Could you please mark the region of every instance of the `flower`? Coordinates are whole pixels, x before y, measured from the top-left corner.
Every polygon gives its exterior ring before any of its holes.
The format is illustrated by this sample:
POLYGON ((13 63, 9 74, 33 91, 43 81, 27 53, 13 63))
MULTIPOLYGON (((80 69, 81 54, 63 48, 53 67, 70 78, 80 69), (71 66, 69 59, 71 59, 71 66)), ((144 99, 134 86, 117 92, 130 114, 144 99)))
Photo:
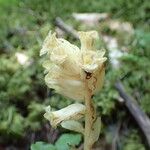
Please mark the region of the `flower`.
POLYGON ((91 91, 92 95, 96 92, 102 87, 105 69, 104 63, 107 59, 108 58, 104 57, 105 51, 101 50, 96 50, 94 46, 94 40, 98 38, 98 33, 95 31, 90 31, 88 32, 79 32, 79 38, 81 42, 81 49, 65 40, 61 38, 57 38, 55 33, 52 34, 50 31, 49 33, 45 40, 43 44, 43 46, 40 52, 40 55, 47 54, 46 61, 42 64, 45 69, 46 76, 45 77, 45 81, 48 87, 56 90, 56 92, 61 94, 72 99, 77 100, 84 101, 85 95, 85 79, 88 80, 88 87, 91 91))
POLYGON ((60 123, 63 121, 72 120, 77 120, 83 117, 85 113, 85 109, 86 110, 84 105, 83 104, 75 103, 77 104, 72 104, 60 110, 56 111, 52 111, 50 106, 49 105, 46 109, 46 113, 44 115, 45 118, 50 121, 51 125, 54 127, 55 127, 60 123))

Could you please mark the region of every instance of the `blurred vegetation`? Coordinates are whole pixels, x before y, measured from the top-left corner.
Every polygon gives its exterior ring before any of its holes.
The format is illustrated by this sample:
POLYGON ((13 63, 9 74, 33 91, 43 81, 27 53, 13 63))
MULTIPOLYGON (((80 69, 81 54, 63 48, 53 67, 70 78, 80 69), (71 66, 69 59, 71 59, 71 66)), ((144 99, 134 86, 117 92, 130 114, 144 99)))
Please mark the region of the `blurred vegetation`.
MULTIPOLYGON (((150 9, 148 0, 100 0, 83 0, 82 2, 79 0, 27 0, 0 0, 0 115, 0 143, 7 143, 7 141, 24 137, 30 132, 35 132, 41 129, 46 122, 43 117, 44 107, 50 104, 53 107, 57 109, 61 108, 71 103, 71 101, 54 93, 52 90, 47 89, 44 80, 43 69, 41 65, 43 59, 38 57, 42 42, 50 29, 55 30, 54 21, 55 17, 60 16, 68 23, 78 30, 86 30, 87 28, 74 20, 70 15, 74 12, 105 12, 109 13, 112 19, 119 19, 123 21, 128 21, 132 23, 135 30, 134 35, 128 38, 128 34, 110 32, 105 28, 94 27, 99 31, 117 38, 119 37, 119 45, 128 47, 129 53, 120 59, 121 67, 118 71, 112 68, 108 61, 106 73, 106 79, 104 87, 102 91, 94 97, 97 106, 99 114, 102 114, 103 127, 102 132, 102 136, 108 133, 105 131, 113 124, 117 124, 118 121, 122 120, 125 125, 121 135, 121 149, 126 150, 135 149, 145 150, 141 135, 137 126, 133 123, 131 123, 127 133, 128 121, 132 120, 127 110, 117 102, 118 95, 114 88, 114 83, 116 79, 124 77, 123 82, 128 92, 134 97, 145 112, 150 116, 150 99, 150 65, 149 61, 150 57, 149 45, 150 41, 149 22, 150 15, 148 12, 150 9), (27 66, 19 64, 16 57, 16 52, 23 52, 28 56, 31 63, 27 66)), ((66 37, 72 42, 72 38, 66 37)))
POLYGON ((37 142, 34 144, 32 144, 31 149, 32 150, 69 150, 73 148, 81 142, 81 135, 79 134, 70 134, 66 133, 66 134, 61 135, 57 141, 56 140, 55 145, 51 144, 49 144, 42 142, 37 142))

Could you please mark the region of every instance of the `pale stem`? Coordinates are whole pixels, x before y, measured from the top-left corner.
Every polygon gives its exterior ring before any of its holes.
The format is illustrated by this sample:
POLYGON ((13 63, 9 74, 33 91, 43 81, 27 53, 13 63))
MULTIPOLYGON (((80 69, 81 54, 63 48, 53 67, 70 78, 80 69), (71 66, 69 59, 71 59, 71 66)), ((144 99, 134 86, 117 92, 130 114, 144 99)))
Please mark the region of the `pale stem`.
POLYGON ((91 92, 88 88, 87 84, 86 86, 87 90, 86 89, 85 98, 86 113, 85 116, 85 125, 84 140, 84 150, 92 150, 92 144, 94 144, 90 142, 90 135, 93 129, 92 130, 94 122, 96 119, 96 112, 95 108, 93 104, 93 102, 91 98, 92 97, 91 92))

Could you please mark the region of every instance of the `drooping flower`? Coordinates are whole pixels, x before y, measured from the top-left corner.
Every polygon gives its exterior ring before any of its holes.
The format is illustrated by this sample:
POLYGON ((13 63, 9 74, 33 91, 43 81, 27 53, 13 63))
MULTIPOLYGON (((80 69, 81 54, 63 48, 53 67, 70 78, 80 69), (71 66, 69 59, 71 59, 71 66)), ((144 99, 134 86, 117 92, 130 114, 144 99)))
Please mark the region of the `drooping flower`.
POLYGON ((44 115, 45 118, 50 121, 51 125, 54 127, 55 127, 60 123, 63 121, 73 120, 77 120, 83 117, 85 113, 86 108, 85 107, 83 104, 75 103, 77 104, 72 104, 60 110, 56 111, 52 111, 49 105, 46 109, 46 113, 44 115))
POLYGON ((47 58, 45 62, 43 64, 46 73, 47 73, 45 77, 45 81, 48 87, 56 90, 56 92, 61 94, 72 99, 77 100, 84 101, 85 95, 85 85, 84 81, 87 76, 88 80, 88 86, 91 91, 92 94, 94 94, 101 88, 103 81, 105 69, 104 62, 106 61, 106 57, 104 57, 105 51, 101 50, 96 50, 94 46, 94 40, 98 37, 98 33, 95 31, 91 31, 87 32, 79 32, 79 38, 81 42, 81 49, 76 46, 61 38, 57 38, 55 33, 52 34, 50 31, 49 33, 45 40, 42 48, 40 52, 40 55, 47 54, 47 58))

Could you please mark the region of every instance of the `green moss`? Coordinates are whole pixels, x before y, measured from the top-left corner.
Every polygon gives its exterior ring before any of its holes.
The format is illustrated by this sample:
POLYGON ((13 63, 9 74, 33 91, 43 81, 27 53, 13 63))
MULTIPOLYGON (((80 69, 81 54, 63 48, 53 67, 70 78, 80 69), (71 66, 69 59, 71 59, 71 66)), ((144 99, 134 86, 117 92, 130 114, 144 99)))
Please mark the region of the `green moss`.
POLYGON ((134 130, 130 132, 124 141, 123 148, 123 150, 146 150, 146 149, 142 144, 142 142, 138 134, 135 130, 134 130))

